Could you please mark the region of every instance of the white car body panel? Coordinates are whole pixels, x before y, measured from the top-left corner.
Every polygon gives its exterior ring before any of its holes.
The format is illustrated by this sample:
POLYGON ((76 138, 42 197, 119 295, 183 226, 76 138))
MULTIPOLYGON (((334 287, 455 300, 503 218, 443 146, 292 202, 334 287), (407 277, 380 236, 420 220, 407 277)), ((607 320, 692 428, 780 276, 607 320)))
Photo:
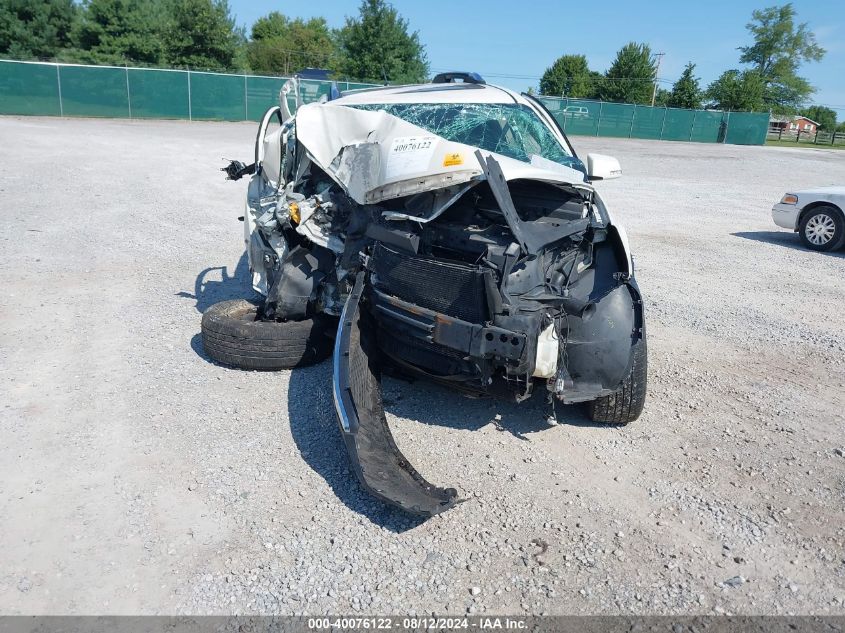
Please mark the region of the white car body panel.
POLYGON ((804 189, 794 193, 799 196, 799 202, 801 197, 801 196, 812 197, 822 200, 832 201, 837 200, 841 203, 845 198, 845 186, 827 186, 808 189, 804 189))
POLYGON ((787 204, 779 202, 772 207, 772 215, 774 223, 783 228, 797 231, 802 210, 809 205, 816 203, 829 203, 836 207, 845 214, 845 186, 826 186, 788 192, 798 198, 796 204, 787 204))
POLYGON ((797 230, 798 219, 800 215, 801 209, 795 205, 790 205, 779 203, 773 206, 772 211, 773 221, 777 226, 795 231, 797 230))

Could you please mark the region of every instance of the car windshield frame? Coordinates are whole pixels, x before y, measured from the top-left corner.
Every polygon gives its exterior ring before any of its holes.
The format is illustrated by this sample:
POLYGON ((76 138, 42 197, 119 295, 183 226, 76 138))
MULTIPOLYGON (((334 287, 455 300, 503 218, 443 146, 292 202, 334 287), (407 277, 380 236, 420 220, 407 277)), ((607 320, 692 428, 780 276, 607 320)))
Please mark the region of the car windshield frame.
POLYGON ((351 104, 347 107, 369 111, 382 111, 451 141, 468 145, 541 167, 549 167, 548 162, 579 170, 583 170, 581 161, 565 146, 537 113, 529 105, 518 103, 442 103, 401 103, 351 104))

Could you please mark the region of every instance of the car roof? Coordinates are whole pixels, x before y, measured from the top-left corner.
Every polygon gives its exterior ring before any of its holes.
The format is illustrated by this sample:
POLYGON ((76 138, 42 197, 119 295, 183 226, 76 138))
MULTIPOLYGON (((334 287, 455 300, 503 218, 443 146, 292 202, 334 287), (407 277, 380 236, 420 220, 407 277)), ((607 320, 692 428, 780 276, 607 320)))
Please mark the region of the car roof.
POLYGON ((380 87, 344 92, 340 98, 333 100, 331 104, 344 105, 381 104, 396 103, 488 103, 493 104, 514 103, 527 104, 526 99, 519 94, 505 88, 488 84, 460 83, 451 83, 431 84, 380 87))

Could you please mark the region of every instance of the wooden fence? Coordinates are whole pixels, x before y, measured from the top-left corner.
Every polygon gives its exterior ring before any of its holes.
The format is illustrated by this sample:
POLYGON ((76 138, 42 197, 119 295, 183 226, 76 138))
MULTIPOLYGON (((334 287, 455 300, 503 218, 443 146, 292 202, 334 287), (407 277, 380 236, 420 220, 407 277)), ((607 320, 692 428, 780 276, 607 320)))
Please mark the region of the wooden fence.
POLYGON ((829 132, 816 130, 811 132, 803 130, 792 130, 774 127, 770 127, 767 136, 767 140, 776 140, 784 142, 806 143, 820 145, 845 145, 845 132, 829 132))

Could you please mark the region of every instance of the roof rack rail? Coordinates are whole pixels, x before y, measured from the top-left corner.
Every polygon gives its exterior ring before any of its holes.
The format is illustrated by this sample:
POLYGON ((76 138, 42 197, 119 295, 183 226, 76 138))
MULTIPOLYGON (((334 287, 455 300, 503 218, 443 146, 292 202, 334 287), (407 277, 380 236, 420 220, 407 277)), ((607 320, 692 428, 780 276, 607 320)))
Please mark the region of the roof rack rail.
POLYGON ((457 83, 459 82, 477 84, 486 84, 486 82, 477 72, 446 72, 438 74, 433 78, 431 83, 457 83))

